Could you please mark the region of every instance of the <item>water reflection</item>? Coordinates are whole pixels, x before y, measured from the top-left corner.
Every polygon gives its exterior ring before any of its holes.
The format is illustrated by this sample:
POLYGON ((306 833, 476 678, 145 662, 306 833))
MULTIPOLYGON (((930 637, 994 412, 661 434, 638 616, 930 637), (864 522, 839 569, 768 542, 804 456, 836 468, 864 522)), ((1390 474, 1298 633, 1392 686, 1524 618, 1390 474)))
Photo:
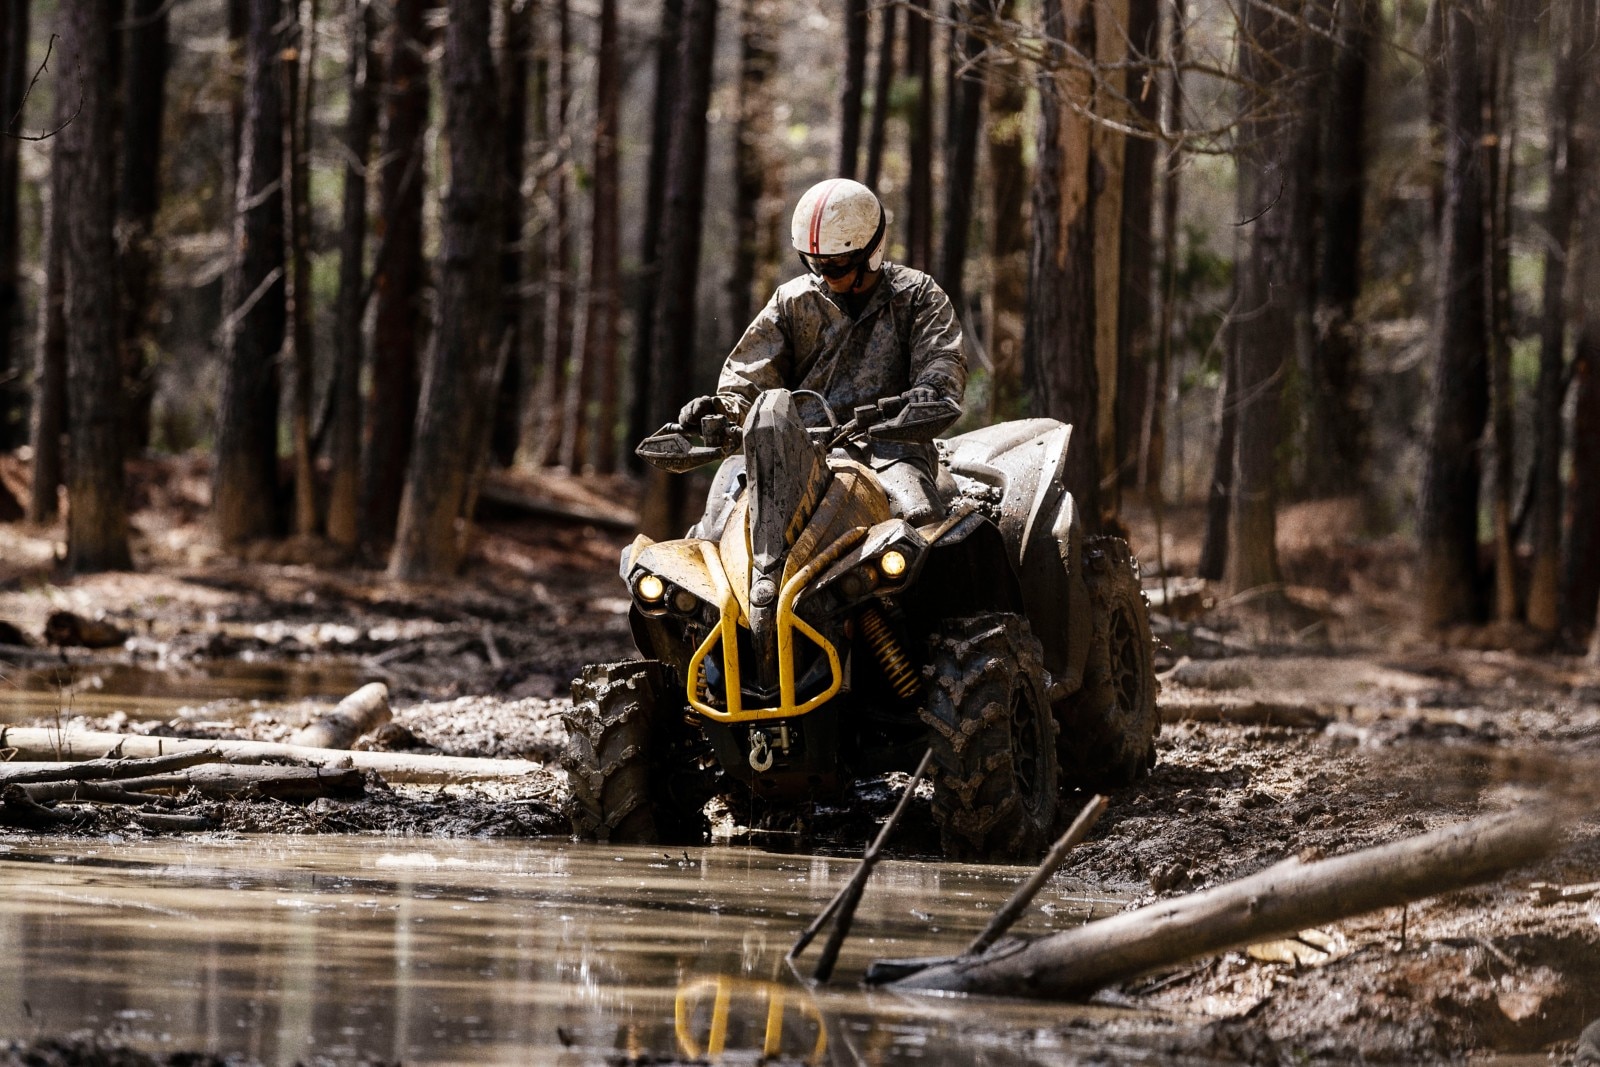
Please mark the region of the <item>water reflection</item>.
POLYGON ((341 699, 367 680, 359 664, 323 661, 313 665, 297 663, 258 663, 223 660, 185 669, 172 665, 153 667, 121 663, 64 663, 58 666, 0 670, 0 723, 21 723, 61 715, 104 715, 119 711, 136 721, 172 718, 188 706, 211 703, 203 712, 210 719, 222 714, 214 702, 261 700, 341 699))
MULTIPOLYGON (((854 862, 722 848, 665 856, 653 851, 542 844, 270 838, 245 841, 46 843, 0 844, 0 1034, 22 1037, 101 1027, 150 1048, 198 1048, 285 1064, 306 1056, 377 1056, 409 1061, 592 1063, 635 1056, 720 1055, 725 1062, 753 1062, 773 1046, 804 1062, 875 1063, 916 1055, 940 1063, 1074 1062, 1054 1030, 1083 1009, 902 997, 848 986, 874 957, 932 954, 969 939, 1025 872, 1016 869, 887 862, 877 873, 839 964, 840 986, 809 993, 790 973, 782 957, 799 929, 847 878, 854 862)), ((1054 914, 1034 913, 1027 928, 1041 931, 1082 922, 1097 898, 1053 887, 1040 896, 1054 914)))

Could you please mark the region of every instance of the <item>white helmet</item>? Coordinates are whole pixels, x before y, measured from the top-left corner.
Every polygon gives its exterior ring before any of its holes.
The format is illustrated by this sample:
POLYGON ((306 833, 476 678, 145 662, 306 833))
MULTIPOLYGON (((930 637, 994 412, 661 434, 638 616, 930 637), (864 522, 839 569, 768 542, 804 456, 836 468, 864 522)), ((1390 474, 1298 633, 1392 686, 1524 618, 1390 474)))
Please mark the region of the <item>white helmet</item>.
POLYGON ((800 197, 791 224, 792 243, 810 272, 837 279, 854 272, 878 270, 882 265, 886 215, 876 195, 864 185, 849 179, 835 178, 814 185, 800 197))

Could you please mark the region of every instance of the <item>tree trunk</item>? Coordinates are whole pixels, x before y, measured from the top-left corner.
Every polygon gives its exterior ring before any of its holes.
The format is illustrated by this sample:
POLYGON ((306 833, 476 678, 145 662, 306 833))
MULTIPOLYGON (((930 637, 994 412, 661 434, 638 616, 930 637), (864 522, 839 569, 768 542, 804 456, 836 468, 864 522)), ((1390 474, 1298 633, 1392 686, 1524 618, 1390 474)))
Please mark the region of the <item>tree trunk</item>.
POLYGON ((575 420, 568 376, 573 357, 574 294, 571 225, 571 153, 572 133, 568 123, 571 104, 571 23, 570 0, 555 0, 555 82, 550 136, 559 159, 550 177, 551 218, 547 270, 549 302, 544 364, 541 379, 550 397, 541 448, 543 463, 556 464, 568 454, 566 439, 575 420))
POLYGON ((629 368, 632 397, 628 421, 628 466, 636 471, 643 467, 630 445, 653 431, 652 419, 656 409, 652 388, 655 369, 654 326, 661 272, 661 232, 669 154, 671 150, 674 94, 678 83, 678 49, 685 0, 662 0, 661 17, 656 45, 656 65, 646 197, 640 243, 640 269, 635 280, 633 340, 629 368))
POLYGON ((117 289, 114 265, 115 177, 113 52, 112 23, 97 0, 71 0, 63 5, 63 69, 81 71, 82 109, 61 135, 62 205, 71 204, 65 224, 65 314, 67 324, 67 361, 73 393, 69 406, 71 457, 68 476, 70 510, 67 531, 68 564, 76 572, 130 568, 121 413, 121 381, 117 342, 117 289))
MULTIPOLYGON (((651 385, 657 425, 671 420, 683 399, 694 391, 694 355, 696 348, 696 287, 700 271, 707 129, 706 114, 710 98, 717 13, 717 0, 685 0, 677 65, 680 76, 673 98, 675 102, 666 179, 660 248, 673 251, 672 269, 661 273, 658 283, 653 345, 657 373, 651 385)), ((687 524, 686 479, 651 470, 640 519, 643 532, 658 539, 679 534, 687 524)))
POLYGON ((382 82, 373 46, 376 28, 371 0, 348 0, 349 65, 347 82, 348 110, 344 145, 345 159, 338 288, 335 312, 336 364, 333 379, 332 471, 326 528, 330 541, 349 550, 358 547, 360 540, 361 371, 364 360, 362 324, 364 310, 365 252, 367 232, 367 170, 376 117, 376 94, 382 82))
POLYGON ((501 0, 505 42, 500 65, 501 106, 504 126, 503 171, 503 245, 501 254, 502 334, 509 355, 494 409, 490 454, 497 466, 509 467, 515 460, 525 419, 522 409, 525 390, 522 326, 525 302, 522 265, 526 253, 524 227, 526 214, 522 189, 525 175, 528 133, 528 93, 533 36, 534 0, 501 0))
MULTIPOLYGON (((988 347, 991 363, 988 418, 991 422, 1020 417, 1023 400, 1022 351, 1028 275, 1028 233, 1025 224, 1029 179, 1024 153, 1026 90, 1015 60, 998 68, 988 80, 987 165, 990 227, 988 305, 984 319, 989 329, 988 347)), ((1007 21, 1013 18, 1014 0, 1003 0, 998 15, 1007 21)), ((1002 53, 996 63, 1008 62, 1002 53)))
MULTIPOLYGON (((1167 406, 1175 334, 1178 263, 1178 216, 1181 197, 1182 141, 1169 145, 1164 164, 1162 193, 1161 272, 1161 299, 1156 356, 1140 449, 1140 489, 1160 499, 1165 469, 1167 406)), ((1164 102, 1167 128, 1177 130, 1184 122, 1184 89, 1181 72, 1186 60, 1186 31, 1187 5, 1185 0, 1173 0, 1166 43, 1169 74, 1165 81, 1166 95, 1164 102)))
POLYGON ((1520 618, 1513 511, 1515 443, 1513 430, 1514 384, 1512 380, 1509 234, 1515 131, 1507 125, 1514 69, 1508 0, 1489 0, 1481 27, 1482 60, 1487 71, 1484 160, 1487 240, 1486 281, 1487 332, 1490 355, 1490 420, 1492 441, 1491 518, 1493 527, 1495 564, 1494 617, 1499 622, 1512 622, 1520 618))
POLYGON ((873 106, 867 141, 867 159, 862 182, 870 188, 878 189, 885 139, 885 133, 895 70, 895 52, 898 5, 886 5, 879 8, 881 32, 874 75, 873 106))
MULTIPOLYGON (((1236 346, 1230 341, 1225 343, 1217 401, 1217 434, 1211 479, 1207 491, 1206 524, 1197 574, 1206 580, 1219 582, 1226 576, 1229 554, 1229 533, 1235 482, 1238 433, 1237 401, 1238 391, 1236 346)), ((1224 328, 1230 332, 1236 327, 1228 325, 1224 328)), ((1235 280, 1236 305, 1238 288, 1235 280)))
POLYGON ((844 0, 843 11, 845 34, 845 58, 840 85, 840 119, 839 148, 835 176, 852 179, 856 178, 861 136, 861 123, 869 29, 867 0, 844 0))
POLYGON ((1433 417, 1425 447, 1425 462, 1419 504, 1420 619, 1426 629, 1477 620, 1480 610, 1477 526, 1482 445, 1488 406, 1488 361, 1484 275, 1485 253, 1481 101, 1477 31, 1484 14, 1480 0, 1459 0, 1447 7, 1445 60, 1447 84, 1445 199, 1441 220, 1442 244, 1440 257, 1437 342, 1433 367, 1433 417))
MULTIPOLYGON (((1142 448, 1150 405, 1159 401, 1153 391, 1154 349, 1152 328, 1153 232, 1156 142, 1144 137, 1126 137, 1123 163, 1119 301, 1117 318, 1116 459, 1122 487, 1143 487, 1148 465, 1142 448)), ((1127 39, 1131 47, 1126 89, 1139 129, 1157 130, 1161 95, 1158 87, 1160 23, 1157 0, 1127 0, 1127 39)))
POLYGON ((725 346, 731 349, 753 316, 763 237, 763 223, 773 161, 766 147, 771 136, 772 98, 769 80, 777 65, 770 0, 740 0, 740 71, 738 120, 734 138, 734 242, 733 263, 728 282, 728 327, 731 335, 724 335, 725 346))
MULTIPOLYGON (((40 296, 35 365, 35 391, 29 439, 34 453, 28 520, 37 523, 53 522, 59 513, 59 491, 64 473, 62 436, 66 429, 67 411, 66 388, 67 366, 64 303, 67 203, 63 188, 63 139, 57 135, 51 150, 50 178, 44 223, 44 284, 40 296)), ((59 127, 69 113, 65 94, 57 94, 53 128, 59 127)))
POLYGON ((952 31, 956 47, 951 57, 953 76, 950 104, 951 123, 947 132, 945 180, 946 199, 943 219, 937 280, 947 293, 958 316, 965 317, 964 271, 972 219, 978 136, 985 89, 986 67, 978 57, 981 47, 965 24, 974 20, 986 23, 995 17, 994 0, 982 0, 976 9, 958 8, 955 17, 960 25, 952 31))
MULTIPOLYGON (((1101 464, 1099 506, 1103 516, 1114 516, 1120 509, 1117 436, 1117 401, 1120 373, 1119 334, 1122 270, 1120 260, 1122 231, 1125 134, 1098 121, 1090 129, 1091 162, 1080 171, 1090 187, 1096 247, 1093 258, 1094 324, 1094 355, 1097 365, 1096 427, 1098 452, 1101 464)), ((1129 122, 1126 105, 1128 25, 1128 0, 1098 0, 1091 4, 1095 23, 1092 52, 1098 67, 1092 83, 1092 107, 1096 117, 1121 124, 1129 122)))
POLYGON ((295 485, 293 531, 305 537, 317 533, 319 525, 311 428, 314 387, 313 306, 310 254, 309 150, 316 11, 315 0, 288 0, 291 22, 290 39, 282 57, 288 139, 285 178, 288 194, 288 219, 291 265, 289 298, 294 375, 291 422, 295 485))
POLYGON ((169 64, 169 18, 166 0, 134 0, 129 8, 122 99, 123 126, 120 193, 118 208, 118 274, 120 282, 122 366, 127 446, 131 452, 141 451, 150 444, 154 370, 151 357, 156 354, 157 333, 161 318, 159 267, 154 226, 159 204, 166 80, 169 64))
POLYGON ((1041 14, 1050 63, 1040 77, 1039 130, 1032 194, 1032 237, 1023 361, 1033 393, 1033 413, 1072 424, 1073 432, 1064 474, 1066 484, 1076 496, 1085 527, 1098 531, 1102 514, 1099 495, 1100 465, 1097 428, 1098 376, 1095 358, 1094 214, 1093 191, 1089 177, 1091 136, 1087 120, 1069 111, 1069 102, 1088 107, 1093 93, 1088 74, 1065 64, 1067 46, 1082 54, 1095 54, 1095 5, 1074 0, 1069 14, 1060 0, 1041 0, 1041 14))
POLYGON ((411 580, 447 577, 458 568, 462 546, 458 527, 470 480, 487 439, 482 430, 492 408, 499 343, 499 280, 501 241, 502 145, 494 67, 489 38, 490 0, 450 0, 444 57, 445 128, 449 136, 449 185, 443 202, 438 317, 421 400, 416 437, 389 572, 394 579, 411 580))
POLYGON ((907 224, 906 261, 909 266, 925 271, 933 269, 931 239, 932 232, 933 124, 933 84, 931 54, 930 0, 910 0, 907 8, 906 75, 916 83, 916 95, 911 116, 908 149, 909 174, 907 182, 906 205, 907 224))
POLYGON ((362 481, 363 540, 370 545, 384 545, 393 538, 414 433, 418 388, 418 358, 426 328, 424 315, 423 202, 427 165, 425 150, 430 104, 427 58, 432 36, 426 17, 432 0, 397 0, 388 39, 386 120, 380 149, 381 237, 374 264, 376 303, 372 342, 375 354, 367 412, 362 481))
MULTIPOLYGON (((1575 287, 1576 340, 1573 370, 1573 435, 1570 470, 1566 496, 1568 539, 1563 567, 1564 617, 1577 632, 1592 626, 1591 659, 1600 664, 1600 557, 1600 287, 1591 284, 1575 287)), ((1579 230, 1583 239, 1574 245, 1573 277, 1585 278, 1600 270, 1600 154, 1600 92, 1595 85, 1596 60, 1591 49, 1578 83, 1587 86, 1587 100, 1578 107, 1583 136, 1576 142, 1581 149, 1572 161, 1574 186, 1582 192, 1579 230)), ((1579 5, 1592 21, 1595 16, 1592 1, 1579 5)))
MULTIPOLYGON (((616 0, 601 0, 597 87, 597 118, 595 132, 589 291, 580 394, 594 402, 592 421, 588 411, 580 411, 579 424, 591 427, 595 441, 592 458, 597 469, 609 472, 615 468, 618 317, 620 313, 618 127, 617 11, 616 0)), ((575 457, 580 467, 591 459, 588 449, 575 457)))
POLYGON ((1366 483, 1368 432, 1359 391, 1361 340, 1354 310, 1361 291, 1361 266, 1366 158, 1365 122, 1368 74, 1379 12, 1376 0, 1356 0, 1339 8, 1331 83, 1325 97, 1329 110, 1321 131, 1319 182, 1321 225, 1321 257, 1315 280, 1314 345, 1306 413, 1305 486, 1311 497, 1321 498, 1362 493, 1366 483))
POLYGON ((5 136, 0 138, 0 450, 10 450, 29 439, 28 407, 24 349, 19 343, 21 307, 18 268, 18 220, 20 164, 19 141, 15 135, 21 132, 20 112, 28 74, 29 4, 11 3, 0 14, 0 112, 6 119, 5 136))
POLYGON ((252 0, 246 50, 245 115, 241 141, 233 230, 234 260, 228 272, 225 298, 223 373, 213 480, 213 521, 219 539, 225 546, 280 534, 277 494, 278 368, 286 326, 283 172, 283 106, 279 66, 282 45, 283 0, 252 0))
POLYGON ((1548 196, 1545 214, 1545 248, 1539 374, 1536 388, 1534 501, 1531 575, 1527 603, 1527 622, 1545 632, 1557 631, 1563 620, 1561 585, 1561 527, 1562 393, 1566 367, 1565 342, 1569 310, 1566 298, 1568 260, 1574 255, 1573 226, 1578 207, 1578 146, 1579 108, 1585 85, 1594 76, 1595 12, 1592 0, 1578 0, 1552 9, 1552 37, 1559 51, 1549 106, 1551 124, 1547 163, 1548 196))

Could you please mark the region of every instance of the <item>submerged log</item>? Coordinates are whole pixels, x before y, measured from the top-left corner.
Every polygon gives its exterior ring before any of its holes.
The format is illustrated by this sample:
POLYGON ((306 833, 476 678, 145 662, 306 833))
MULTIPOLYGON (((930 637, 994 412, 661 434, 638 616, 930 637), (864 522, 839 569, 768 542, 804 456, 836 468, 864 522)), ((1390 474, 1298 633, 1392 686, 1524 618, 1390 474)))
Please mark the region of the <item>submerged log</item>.
POLYGON ((474 780, 525 777, 543 769, 543 764, 527 760, 331 750, 268 742, 189 739, 93 731, 63 731, 51 728, 0 726, 0 750, 11 748, 19 758, 33 760, 79 761, 97 759, 113 751, 127 757, 152 757, 211 748, 216 756, 233 763, 255 763, 269 758, 322 767, 352 767, 364 771, 374 771, 390 782, 436 784, 474 780))
POLYGON ((1029 942, 1008 941, 984 954, 933 966, 892 984, 895 989, 1063 999, 1082 997, 1105 985, 1194 959, 1493 879, 1552 852, 1561 835, 1554 810, 1540 806, 1309 864, 1293 858, 1245 879, 1138 909, 1029 942))
POLYGON ((392 714, 388 701, 388 688, 382 683, 374 682, 363 686, 345 698, 328 714, 290 737, 288 744, 326 749, 349 749, 358 738, 390 721, 392 714))

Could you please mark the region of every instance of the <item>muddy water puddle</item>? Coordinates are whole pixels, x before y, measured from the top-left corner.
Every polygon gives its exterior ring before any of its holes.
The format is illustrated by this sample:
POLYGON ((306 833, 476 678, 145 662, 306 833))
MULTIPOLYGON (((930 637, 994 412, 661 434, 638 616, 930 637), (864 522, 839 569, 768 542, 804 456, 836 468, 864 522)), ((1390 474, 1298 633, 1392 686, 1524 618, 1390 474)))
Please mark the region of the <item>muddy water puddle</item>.
MULTIPOLYGON (((1113 1010, 866 992, 854 983, 870 959, 944 953, 968 940, 1027 872, 1021 869, 890 861, 876 872, 831 987, 809 990, 782 960, 795 935, 846 880, 856 862, 725 847, 677 852, 575 845, 320 837, 138 842, 15 841, 0 845, 0 1035, 22 1039, 92 1029, 149 1050, 201 1049, 282 1064, 317 1057, 443 1062, 588 1063, 694 1057, 747 1063, 777 1052, 797 1063, 1073 1063, 1092 1058, 1155 1062, 1154 1050, 1108 1046, 1092 1034, 1113 1010)), ((1074 925, 1118 906, 1091 893, 1052 886, 1044 892, 1024 928, 1040 932, 1074 925)))

